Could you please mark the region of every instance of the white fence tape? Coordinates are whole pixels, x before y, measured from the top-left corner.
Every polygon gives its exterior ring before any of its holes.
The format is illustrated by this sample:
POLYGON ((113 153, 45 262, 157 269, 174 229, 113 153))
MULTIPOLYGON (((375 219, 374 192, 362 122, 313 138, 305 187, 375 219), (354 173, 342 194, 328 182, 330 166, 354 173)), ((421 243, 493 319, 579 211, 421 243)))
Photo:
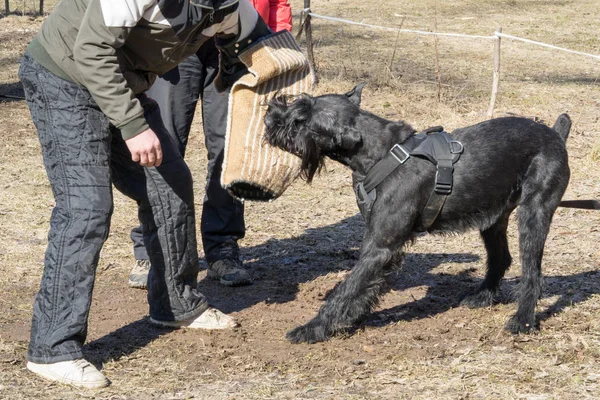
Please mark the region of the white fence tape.
POLYGON ((473 35, 453 33, 433 32, 405 29, 394 28, 369 24, 333 17, 312 13, 309 8, 302 10, 303 13, 315 18, 354 25, 397 32, 410 33, 424 35, 428 35, 452 37, 470 38, 481 39, 496 39, 500 37, 519 41, 557 50, 594 58, 600 60, 600 55, 596 55, 588 53, 573 50, 548 44, 541 42, 515 36, 499 32, 497 32, 492 36, 473 35))
POLYGON ((499 37, 520 41, 536 45, 553 49, 567 52, 580 55, 591 57, 600 60, 600 55, 596 55, 588 53, 573 50, 552 45, 515 36, 498 32, 494 34, 499 37))
MULTIPOLYGON (((452 33, 432 32, 416 30, 393 28, 362 23, 333 17, 325 16, 317 14, 311 12, 307 12, 311 17, 321 19, 344 23, 353 25, 357 25, 372 28, 398 32, 411 33, 425 35, 443 36, 454 37, 470 38, 485 39, 496 39, 496 36, 487 36, 473 35, 452 33)), ((310 9, 305 9, 304 12, 310 9)))
POLYGON ((500 59, 500 39, 503 38, 520 41, 527 43, 561 51, 593 58, 600 61, 600 55, 596 55, 588 53, 573 50, 544 43, 511 35, 496 31, 493 36, 470 35, 466 34, 434 32, 386 27, 359 22, 333 17, 316 14, 311 12, 310 8, 306 8, 301 11, 302 16, 308 16, 315 18, 359 26, 396 32, 410 33, 414 34, 464 38, 494 40, 496 41, 494 57, 494 81, 492 87, 492 91, 488 113, 488 118, 492 117, 497 92, 499 83, 500 59))

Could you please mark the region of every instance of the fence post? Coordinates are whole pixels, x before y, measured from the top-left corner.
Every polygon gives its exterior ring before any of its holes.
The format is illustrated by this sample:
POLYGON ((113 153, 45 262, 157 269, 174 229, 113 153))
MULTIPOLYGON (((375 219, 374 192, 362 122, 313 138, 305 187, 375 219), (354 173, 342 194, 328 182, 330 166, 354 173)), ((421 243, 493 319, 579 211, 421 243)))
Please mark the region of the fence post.
MULTIPOLYGON (((498 90, 499 83, 500 67, 501 45, 501 37, 495 34, 496 38, 494 45, 494 54, 493 58, 494 64, 493 79, 493 83, 490 102, 487 114, 488 119, 493 117, 494 107, 498 90)), ((502 33, 502 28, 497 26, 496 33, 502 33)))
POLYGON ((310 72, 312 76, 314 84, 318 84, 318 79, 316 71, 316 67, 314 58, 312 36, 311 20, 310 11, 310 0, 304 0, 304 8, 306 15, 303 25, 306 38, 307 54, 308 59, 309 63, 310 72))
POLYGON ((5 0, 5 10, 7 16, 8 14, 9 16, 10 12, 9 0, 5 0))
POLYGON ((39 7, 39 13, 42 17, 44 13, 44 0, 40 0, 39 7))

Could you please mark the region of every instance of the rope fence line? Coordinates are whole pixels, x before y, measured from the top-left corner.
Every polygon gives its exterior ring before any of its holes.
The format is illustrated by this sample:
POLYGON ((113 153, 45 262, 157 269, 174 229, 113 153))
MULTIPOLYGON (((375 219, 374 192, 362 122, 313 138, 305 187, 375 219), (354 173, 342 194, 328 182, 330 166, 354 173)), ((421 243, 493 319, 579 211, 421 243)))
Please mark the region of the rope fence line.
POLYGON ((302 22, 297 37, 298 40, 304 30, 307 42, 309 63, 315 84, 318 83, 318 78, 314 58, 311 32, 311 19, 314 18, 352 25, 401 33, 410 33, 420 35, 424 35, 473 39, 494 40, 494 45, 493 64, 494 68, 493 73, 493 81, 490 102, 487 114, 488 118, 492 117, 499 84, 500 67, 501 41, 502 38, 523 42, 551 49, 575 54, 600 60, 600 55, 593 54, 574 50, 516 36, 504 33, 502 33, 502 28, 498 27, 492 36, 462 34, 458 33, 432 32, 417 30, 395 28, 376 25, 353 21, 341 18, 326 16, 314 13, 310 10, 310 0, 304 0, 304 4, 305 8, 301 11, 300 17, 302 22))
POLYGON ((556 46, 537 41, 532 40, 498 32, 496 32, 494 36, 510 39, 540 46, 552 49, 566 52, 594 58, 595 59, 600 60, 600 55, 596 55, 588 53, 573 50, 566 48, 556 46))
POLYGON ((384 30, 396 32, 409 33, 424 35, 456 37, 468 38, 487 39, 495 40, 497 38, 494 36, 487 36, 452 33, 434 32, 415 30, 394 28, 363 23, 334 17, 325 16, 309 12, 305 15, 309 15, 314 18, 355 25, 384 30))

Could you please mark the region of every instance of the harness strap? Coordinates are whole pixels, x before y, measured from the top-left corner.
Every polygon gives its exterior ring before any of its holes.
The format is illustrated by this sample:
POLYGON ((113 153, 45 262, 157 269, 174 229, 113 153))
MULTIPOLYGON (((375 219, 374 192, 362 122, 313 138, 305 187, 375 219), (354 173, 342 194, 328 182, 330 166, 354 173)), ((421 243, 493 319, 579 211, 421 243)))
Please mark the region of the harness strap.
POLYGON ((374 189, 389 175, 397 168, 408 160, 410 156, 410 152, 406 148, 399 144, 395 144, 392 148, 386 157, 385 157, 373 166, 362 183, 364 190, 368 193, 374 189))
POLYGON ((428 134, 443 131, 443 126, 432 127, 413 135, 403 143, 394 145, 387 155, 370 169, 362 183, 364 189, 368 194, 374 189, 389 175, 397 168, 408 160, 413 153, 413 149, 418 148, 421 143, 427 139, 428 134))
POLYGON ((423 231, 428 230, 437 218, 445 202, 447 196, 451 193, 453 184, 453 164, 458 160, 464 149, 461 143, 453 140, 451 136, 443 131, 443 127, 434 127, 409 137, 404 143, 394 145, 387 156, 373 166, 365 178, 358 186, 358 192, 362 204, 366 204, 369 211, 376 198, 376 187, 389 175, 412 156, 423 157, 436 165, 435 186, 425 206, 417 223, 417 229, 423 231))
POLYGON ((433 224, 437 218, 446 201, 447 195, 442 195, 437 193, 433 191, 430 196, 425 206, 417 223, 417 230, 423 232, 428 230, 433 224))

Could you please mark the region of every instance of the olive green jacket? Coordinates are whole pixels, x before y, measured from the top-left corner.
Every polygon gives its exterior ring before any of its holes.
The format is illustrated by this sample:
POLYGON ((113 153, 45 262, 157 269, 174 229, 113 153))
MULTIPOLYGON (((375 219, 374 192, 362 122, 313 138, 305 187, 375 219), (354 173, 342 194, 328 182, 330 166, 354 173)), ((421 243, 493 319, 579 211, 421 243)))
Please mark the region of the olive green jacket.
POLYGON ((197 51, 201 44, 214 35, 239 35, 244 20, 249 24, 256 24, 256 12, 248 0, 61 0, 42 25, 40 31, 27 50, 34 59, 55 74, 83 86, 89 91, 100 108, 114 125, 121 130, 124 139, 131 138, 148 128, 141 105, 136 96, 149 88, 157 76, 166 72, 197 51))

